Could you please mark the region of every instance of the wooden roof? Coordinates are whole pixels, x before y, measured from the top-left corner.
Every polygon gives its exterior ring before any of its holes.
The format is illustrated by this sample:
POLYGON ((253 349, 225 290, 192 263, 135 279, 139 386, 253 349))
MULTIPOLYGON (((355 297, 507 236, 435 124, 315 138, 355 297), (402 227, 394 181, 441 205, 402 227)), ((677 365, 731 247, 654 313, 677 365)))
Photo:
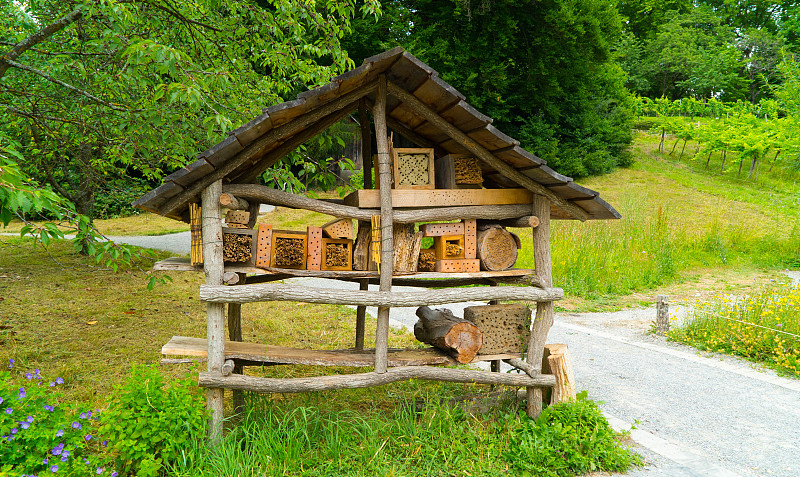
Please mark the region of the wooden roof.
MULTIPOLYGON (((621 215, 594 191, 574 183, 572 179, 556 172, 547 166, 545 161, 521 148, 519 142, 492 126, 492 120, 468 104, 462 94, 438 77, 438 73, 403 49, 399 47, 366 59, 362 65, 335 78, 328 84, 302 93, 294 100, 268 107, 261 115, 235 130, 219 143, 198 155, 197 160, 166 177, 162 185, 139 198, 134 204, 138 208, 182 220, 190 203, 198 201, 201 190, 217 179, 235 183, 252 183, 270 166, 304 142, 354 111, 362 98, 371 104, 375 97, 378 76, 385 73, 388 83, 396 87, 394 95, 390 87, 387 99, 387 120, 389 127, 421 146, 435 148, 437 156, 449 153, 471 153, 465 144, 418 114, 419 107, 426 107, 455 128, 462 137, 487 150, 495 157, 553 193, 552 218, 580 218, 558 206, 558 202, 569 202, 584 212, 587 219, 617 219, 621 215), (402 102, 397 96, 406 96, 402 102)), ((487 188, 517 187, 521 185, 482 162, 487 188)))

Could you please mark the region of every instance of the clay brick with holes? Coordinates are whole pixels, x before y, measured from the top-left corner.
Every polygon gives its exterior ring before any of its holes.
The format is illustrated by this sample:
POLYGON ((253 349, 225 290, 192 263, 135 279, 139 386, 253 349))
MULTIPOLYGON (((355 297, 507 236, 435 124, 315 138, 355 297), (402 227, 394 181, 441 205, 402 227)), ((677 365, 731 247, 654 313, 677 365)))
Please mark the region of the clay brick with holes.
POLYGON ((464 235, 464 223, 460 222, 458 223, 433 223, 423 224, 419 227, 422 232, 424 237, 431 237, 449 235, 464 235))
POLYGON ((520 304, 502 304, 496 305, 465 307, 464 312, 464 318, 476 325, 483 335, 483 344, 478 354, 484 355, 510 353, 521 353, 525 348, 529 337, 531 320, 531 311, 527 306, 520 304))
POLYGON ((453 260, 436 260, 434 266, 434 271, 442 273, 465 273, 480 272, 480 260, 476 259, 455 259, 453 260))
POLYGON ((321 266, 322 270, 342 271, 343 270, 352 270, 353 240, 343 239, 322 238, 322 259, 321 266))
POLYGON ((465 244, 464 235, 450 235, 446 236, 438 236, 434 237, 434 251, 436 260, 448 260, 461 259, 465 258, 465 244))
POLYGON ((321 270, 322 258, 322 251, 323 229, 322 227, 307 226, 307 259, 306 268, 309 270, 321 270))
POLYGON ((272 243, 272 225, 266 224, 259 224, 258 227, 257 252, 256 259, 256 267, 261 268, 270 268, 272 243))

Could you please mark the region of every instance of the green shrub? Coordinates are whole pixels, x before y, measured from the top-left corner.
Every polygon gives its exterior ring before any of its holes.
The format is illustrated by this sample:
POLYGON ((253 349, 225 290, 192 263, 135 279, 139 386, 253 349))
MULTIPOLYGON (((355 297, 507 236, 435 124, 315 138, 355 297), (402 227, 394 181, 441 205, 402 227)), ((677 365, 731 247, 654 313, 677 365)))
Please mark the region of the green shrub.
POLYGON ((157 475, 164 465, 178 456, 182 448, 199 439, 204 439, 206 413, 203 398, 195 392, 197 385, 189 378, 176 380, 167 386, 158 367, 135 366, 125 383, 117 388, 101 417, 100 433, 109 440, 108 450, 115 458, 117 466, 126 475, 149 477, 157 475))
POLYGON ((586 393, 582 392, 575 402, 556 404, 545 409, 537 420, 523 420, 524 425, 520 426, 512 437, 511 445, 504 455, 507 461, 525 475, 554 477, 571 476, 597 470, 614 471, 624 471, 632 465, 641 465, 641 459, 638 455, 622 446, 616 439, 616 435, 596 404, 586 398, 586 393))

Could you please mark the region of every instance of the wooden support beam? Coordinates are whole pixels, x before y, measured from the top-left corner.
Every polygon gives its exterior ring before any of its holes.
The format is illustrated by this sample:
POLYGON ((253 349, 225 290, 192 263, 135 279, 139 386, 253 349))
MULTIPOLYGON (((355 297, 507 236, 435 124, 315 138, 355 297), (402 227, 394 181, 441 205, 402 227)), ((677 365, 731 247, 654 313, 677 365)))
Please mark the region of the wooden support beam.
POLYGON ((494 225, 499 225, 503 227, 522 228, 537 228, 540 222, 539 217, 527 215, 516 218, 492 220, 493 219, 482 219, 478 220, 478 227, 484 227, 494 225))
MULTIPOLYGON (((540 217, 540 223, 538 227, 532 229, 534 252, 535 273, 544 285, 548 287, 552 286, 552 275, 550 241, 550 211, 551 203, 548 198, 536 195, 533 202, 532 215, 540 217)), ((554 321, 554 308, 552 302, 541 302, 537 303, 536 315, 533 321, 527 348, 526 360, 529 365, 541 368, 542 357, 548 333, 554 321)), ((533 418, 538 417, 542 410, 542 394, 540 388, 527 388, 527 415, 533 418)))
MULTIPOLYGON (((219 197, 222 192, 222 183, 220 179, 209 184, 202 192, 202 202, 201 207, 203 246, 204 270, 207 286, 222 286, 224 272, 222 222, 219 197)), ((225 308, 223 303, 206 303, 207 319, 207 337, 208 351, 207 372, 215 374, 221 374, 225 359, 224 356, 225 308)), ((210 441, 214 446, 221 441, 222 435, 223 413, 224 405, 222 389, 208 389, 207 394, 207 407, 210 413, 208 431, 210 441)))
MULTIPOLYGON (((376 211, 372 209, 363 209, 305 197, 300 195, 288 193, 265 186, 256 184, 228 184, 223 186, 223 190, 239 197, 264 203, 292 208, 309 210, 341 218, 346 218, 369 222, 376 211)), ((499 220, 525 216, 530 213, 530 205, 524 204, 507 205, 463 206, 424 209, 403 211, 393 211, 393 218, 396 223, 410 223, 455 220, 466 218, 499 220)))
POLYGON ((358 115, 360 126, 362 154, 363 185, 364 189, 373 189, 372 178, 372 165, 371 130, 367 110, 366 98, 362 98, 359 103, 358 110, 358 115))
MULTIPOLYGON (((255 161, 262 155, 262 151, 270 145, 280 140, 291 136, 300 131, 312 131, 311 138, 326 128, 322 119, 345 109, 350 105, 356 103, 363 97, 372 92, 375 86, 367 85, 314 109, 308 113, 270 130, 253 142, 212 172, 205 176, 160 207, 159 214, 168 215, 197 195, 210 184, 225 177, 245 164, 255 161)), ((284 155, 294 149, 297 145, 290 148, 284 155)), ((306 141, 302 140, 298 145, 306 141)), ((259 175, 263 171, 257 171, 259 175)))
POLYGON ((514 286, 478 287, 459 289, 427 290, 406 292, 341 290, 329 288, 310 287, 298 285, 269 283, 265 284, 234 286, 224 286, 200 285, 200 300, 210 303, 247 303, 267 300, 284 301, 297 301, 313 303, 374 306, 383 307, 400 307, 434 305, 472 301, 505 300, 548 302, 563 299, 563 290, 559 288, 518 287, 514 286))
POLYGON ((422 366, 392 368, 383 373, 370 373, 335 375, 300 378, 275 379, 238 375, 224 376, 212 373, 199 373, 199 386, 213 388, 239 389, 263 393, 294 393, 363 388, 383 385, 411 379, 417 379, 464 383, 495 384, 520 387, 553 387, 556 381, 552 375, 541 375, 535 378, 526 375, 488 372, 471 370, 422 366))
MULTIPOLYGON (((241 324, 241 304, 229 303, 227 312, 228 328, 228 340, 242 343, 243 339, 241 324)), ((234 414, 242 414, 245 409, 243 393, 239 390, 233 390, 233 397, 234 414)), ((223 369, 223 375, 226 375, 225 368, 230 362, 231 368, 227 374, 235 373, 236 374, 243 374, 243 365, 237 364, 230 360, 226 360, 223 369)), ((237 277, 236 284, 244 285, 247 281, 247 275, 244 273, 233 273, 237 277)))
POLYGON ((390 94, 403 102, 418 114, 444 132, 453 139, 462 145, 491 167, 523 187, 547 198, 563 210, 582 221, 588 219, 588 213, 576 205, 563 199, 542 185, 538 183, 496 157, 485 148, 440 116, 417 98, 393 83, 389 82, 387 86, 390 94))
MULTIPOLYGON (((392 286, 393 260, 393 216, 391 191, 392 173, 392 166, 387 135, 386 118, 386 101, 387 83, 386 76, 382 74, 378 77, 375 103, 373 109, 373 116, 377 146, 378 164, 378 178, 380 190, 381 231, 381 263, 379 267, 380 277, 379 292, 389 293, 392 286)), ((385 305, 378 308, 376 335, 375 372, 381 374, 387 372, 387 360, 389 321, 389 308, 385 305)))
MULTIPOLYGON (((364 305, 357 306, 356 325, 355 350, 364 350, 365 331, 366 315, 366 306, 364 305)), ((368 291, 369 281, 368 279, 359 279, 359 290, 364 291, 368 291)))

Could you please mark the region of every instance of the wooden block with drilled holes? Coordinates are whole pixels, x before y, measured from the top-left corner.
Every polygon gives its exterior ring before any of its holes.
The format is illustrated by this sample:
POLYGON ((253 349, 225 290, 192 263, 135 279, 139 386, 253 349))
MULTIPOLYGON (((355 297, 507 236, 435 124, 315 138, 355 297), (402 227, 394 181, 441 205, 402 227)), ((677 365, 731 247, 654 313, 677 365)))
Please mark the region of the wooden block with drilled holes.
POLYGON ((236 210, 229 210, 226 215, 226 224, 247 224, 249 220, 250 214, 248 211, 236 210))
POLYGON ((476 219, 463 219, 464 231, 464 253, 466 259, 473 259, 477 258, 477 223, 476 219))
POLYGON ((446 235, 442 236, 434 236, 434 250, 436 260, 448 260, 461 259, 465 258, 464 235, 446 235))
POLYGON ((392 151, 393 173, 395 183, 393 188, 400 189, 435 189, 434 160, 433 148, 394 148, 392 151))
POLYGON ((322 250, 323 230, 321 227, 307 226, 307 259, 306 268, 309 270, 321 270, 322 256, 322 250))
POLYGON ((270 267, 293 269, 305 269, 307 258, 307 232, 273 230, 270 263, 270 267))
POLYGON ((480 272, 480 261, 477 259, 447 259, 443 260, 435 260, 434 272, 449 273, 457 273, 480 272))
POLYGON ((259 224, 258 227, 257 253, 256 258, 256 267, 262 268, 266 268, 270 267, 272 242, 272 226, 268 224, 259 224))
POLYGON ((348 239, 344 239, 322 238, 322 262, 321 266, 322 270, 352 270, 353 245, 353 241, 348 239))
POLYGON ((352 219, 336 219, 323 225, 322 229, 324 236, 329 238, 348 239, 352 240, 354 237, 354 231, 352 219))
POLYGON ((464 318, 476 325, 483 335, 483 345, 478 354, 494 354, 522 352, 528 340, 531 321, 531 311, 527 306, 520 304, 503 304, 495 305, 465 307, 464 312, 464 318))
POLYGON ((431 237, 449 235, 464 235, 464 224, 460 222, 458 223, 435 223, 423 224, 419 227, 422 232, 424 237, 431 237))
POLYGON ((223 236, 223 261, 227 263, 234 263, 252 266, 255 264, 255 258, 257 254, 257 232, 252 229, 243 229, 224 227, 222 228, 223 236))
POLYGON ((478 159, 469 155, 463 154, 450 154, 435 160, 435 169, 436 187, 439 189, 458 189, 481 188, 483 180, 482 173, 478 159))

